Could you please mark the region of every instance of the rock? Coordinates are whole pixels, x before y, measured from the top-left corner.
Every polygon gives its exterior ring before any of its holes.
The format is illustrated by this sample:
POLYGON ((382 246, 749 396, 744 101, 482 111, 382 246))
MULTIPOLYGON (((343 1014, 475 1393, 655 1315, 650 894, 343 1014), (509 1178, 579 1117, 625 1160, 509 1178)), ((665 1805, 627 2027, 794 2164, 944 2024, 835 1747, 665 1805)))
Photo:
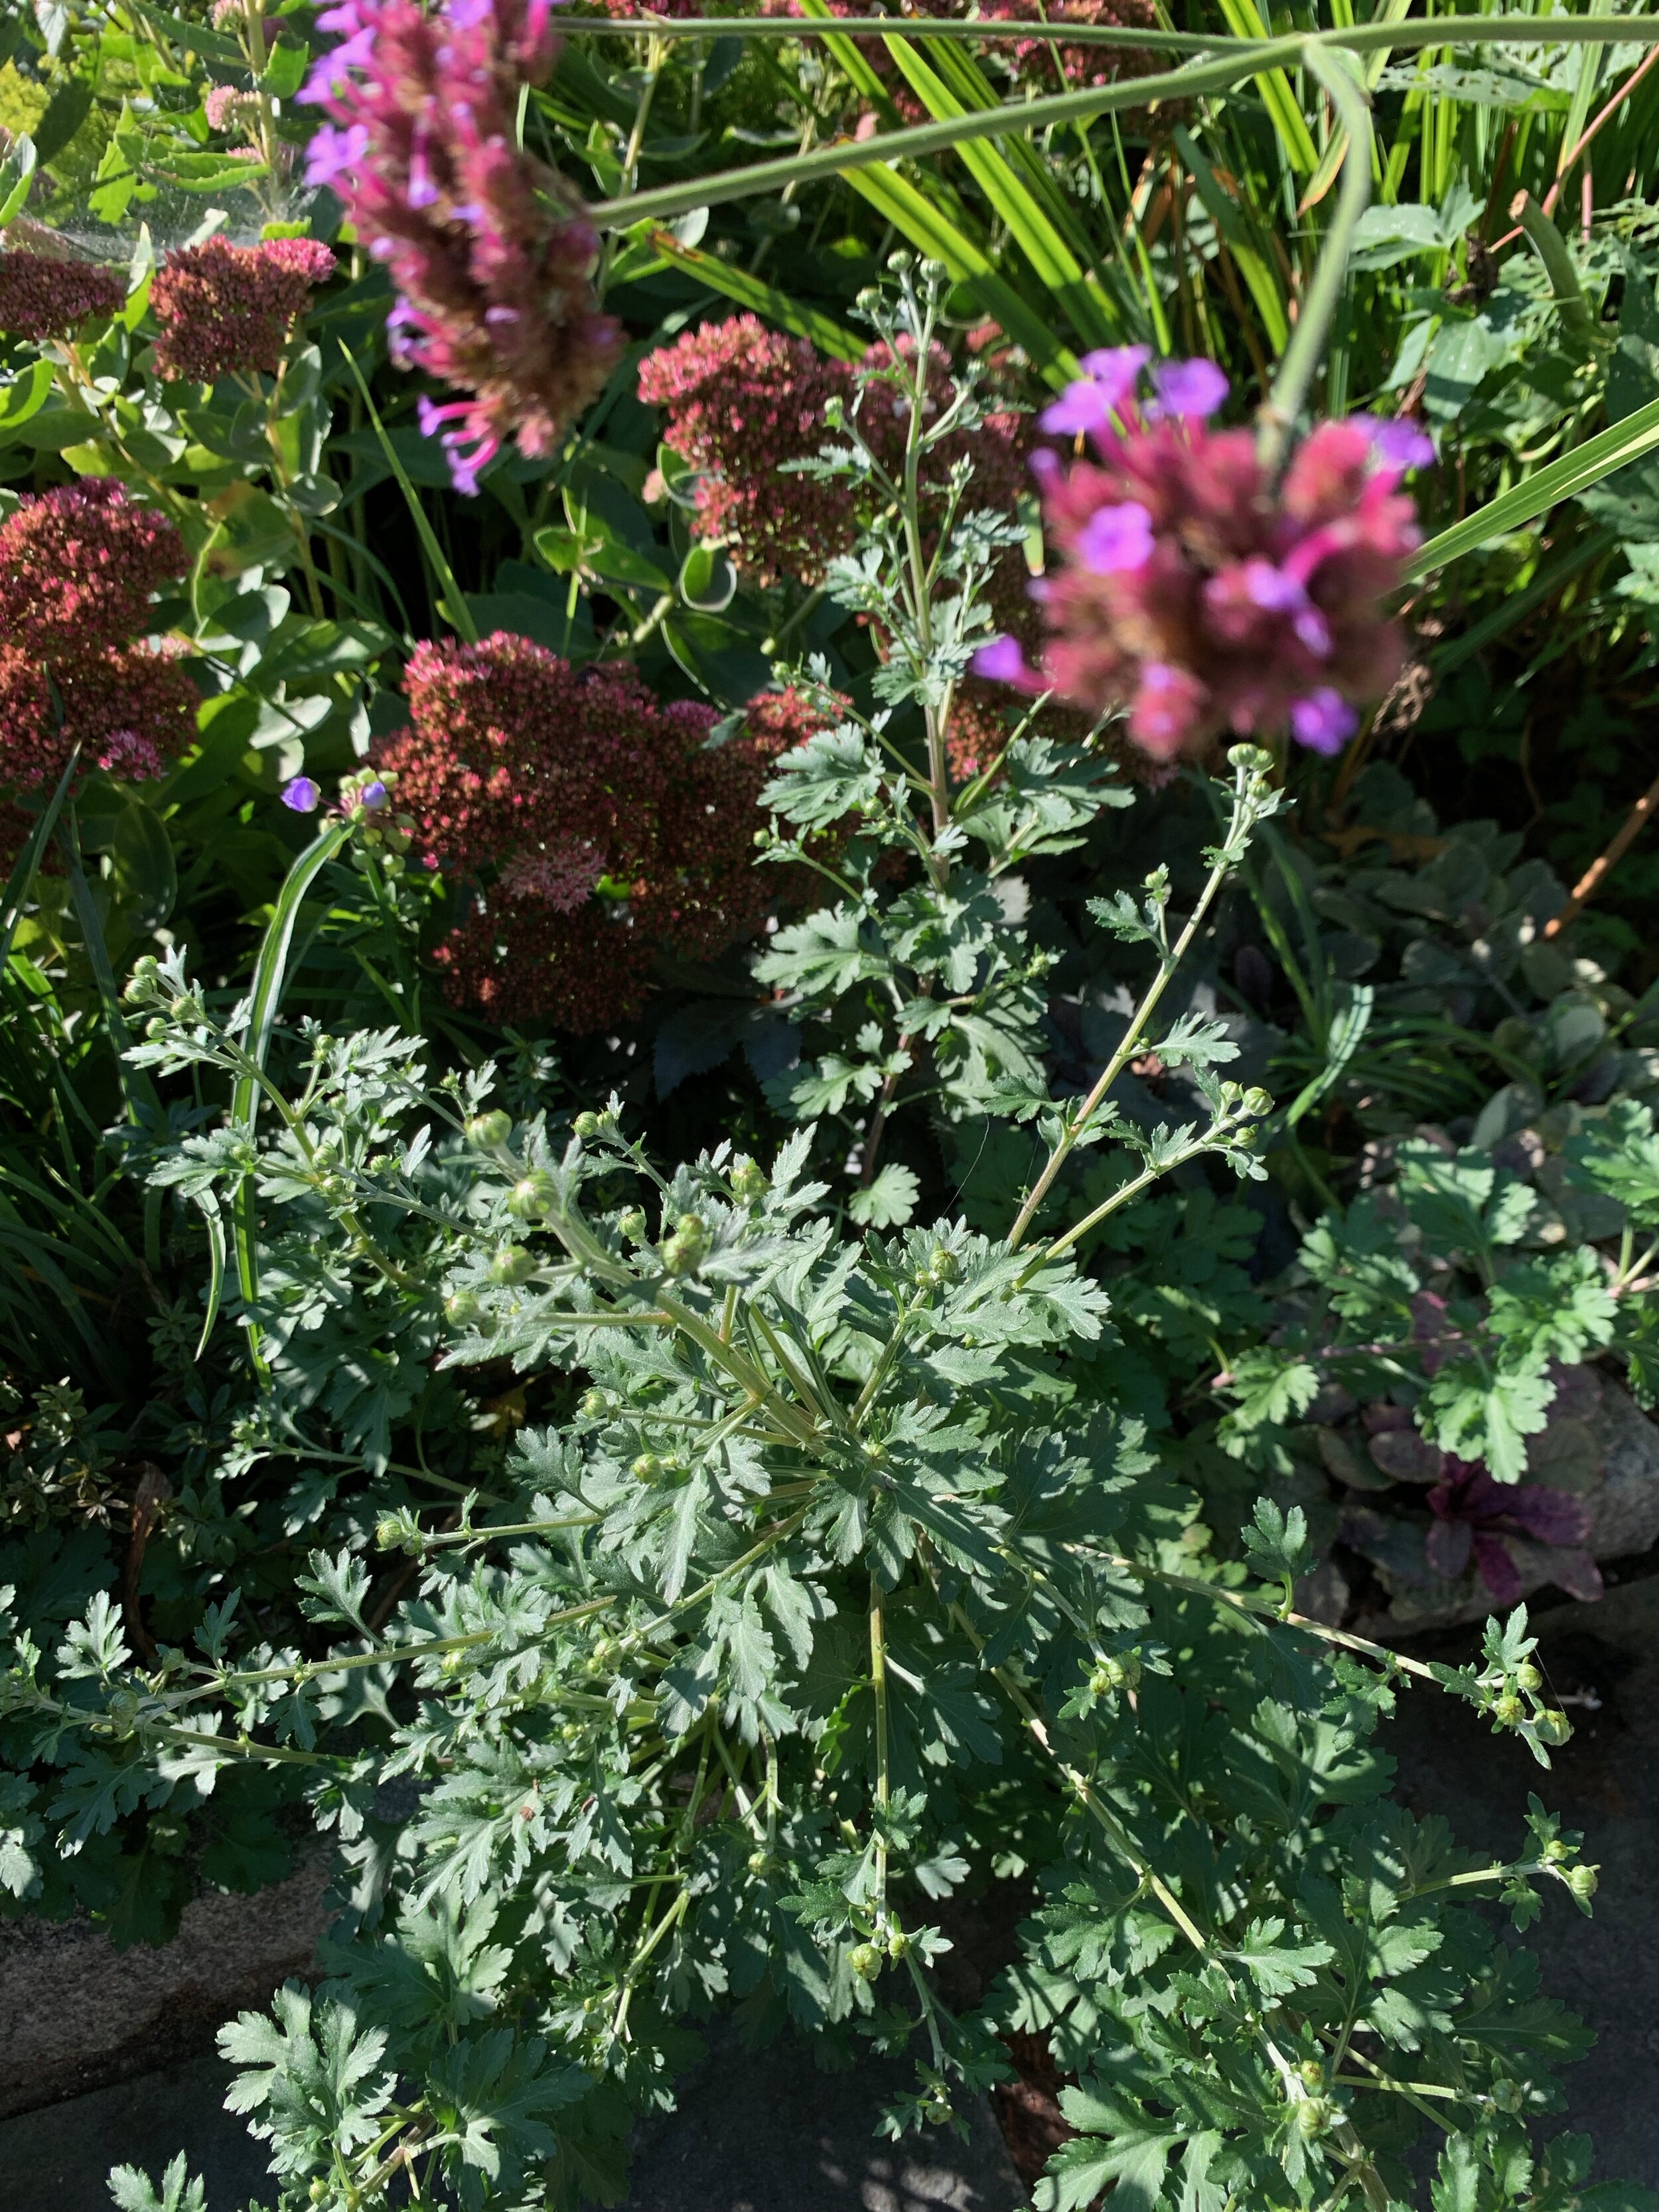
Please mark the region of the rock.
POLYGON ((185 1908, 178 1936, 166 1946, 117 1950, 104 1930, 84 1920, 55 1923, 24 1919, 0 1928, 0 2118, 22 2112, 96 2087, 118 2082, 210 2046, 217 2027, 243 2007, 263 2008, 284 1978, 309 1970, 325 1919, 323 1899, 329 1867, 320 1858, 282 1882, 252 1896, 217 1893, 199 1897, 185 1908))

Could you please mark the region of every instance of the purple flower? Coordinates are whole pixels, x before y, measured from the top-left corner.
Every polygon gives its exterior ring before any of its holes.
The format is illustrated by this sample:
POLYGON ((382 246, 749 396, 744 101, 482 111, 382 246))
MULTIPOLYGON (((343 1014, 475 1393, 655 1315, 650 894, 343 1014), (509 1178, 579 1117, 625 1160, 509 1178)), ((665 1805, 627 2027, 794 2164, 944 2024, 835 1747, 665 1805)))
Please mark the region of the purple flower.
POLYGON ((1309 650, 1322 658, 1330 651, 1330 635, 1326 621, 1310 599, 1303 580, 1285 569, 1258 556, 1245 564, 1243 574, 1247 595, 1253 605, 1266 611, 1290 614, 1297 637, 1309 650))
POLYGON ((1171 361, 1158 363, 1152 374, 1158 398, 1158 413, 1168 416, 1206 420, 1225 402, 1230 388, 1226 376, 1215 364, 1201 357, 1183 362, 1171 361))
POLYGON ((1129 398, 1149 350, 1140 346, 1095 350, 1084 356, 1080 364, 1088 373, 1086 379, 1070 384, 1060 399, 1050 405, 1040 417, 1040 428, 1055 434, 1110 434, 1113 416, 1129 398))
POLYGON ((1357 713, 1334 689, 1326 686, 1291 702, 1289 712, 1292 733, 1298 744, 1328 757, 1339 753, 1357 726, 1357 713))
POLYGON ((326 123, 317 129, 307 148, 306 182, 313 188, 333 184, 336 179, 356 172, 368 144, 368 127, 357 123, 341 129, 326 123))
POLYGON ((301 775, 292 780, 285 786, 281 794, 282 804, 297 813, 310 814, 316 810, 322 797, 319 784, 309 777, 301 775))
POLYGON ((1076 556, 1085 567, 1095 574, 1108 574, 1142 568, 1152 556, 1154 541, 1151 513, 1143 504, 1131 501, 1100 508, 1079 532, 1075 542, 1076 556))
POLYGON ((971 665, 973 673, 989 680, 1018 684, 1030 683, 1032 674, 1025 662, 1023 652, 1017 640, 1011 635, 1000 635, 979 648, 974 655, 971 665))
POLYGON ((1379 465, 1397 474, 1431 465, 1436 457, 1432 441, 1415 422, 1407 418, 1384 419, 1363 415, 1350 418, 1368 434, 1379 465))
POLYGON ((364 809, 371 811, 378 810, 386 805, 389 795, 387 787, 384 781, 377 778, 363 787, 360 794, 360 804, 364 809))

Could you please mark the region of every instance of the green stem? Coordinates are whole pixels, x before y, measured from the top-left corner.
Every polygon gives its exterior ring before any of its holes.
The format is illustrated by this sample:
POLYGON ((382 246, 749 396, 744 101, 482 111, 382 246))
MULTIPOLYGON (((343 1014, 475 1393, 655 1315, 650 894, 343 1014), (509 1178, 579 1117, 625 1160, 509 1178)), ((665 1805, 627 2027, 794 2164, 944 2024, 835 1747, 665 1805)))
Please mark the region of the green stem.
POLYGON ((1301 414, 1346 278, 1346 265, 1357 227, 1371 198, 1372 136, 1368 94, 1343 56, 1323 53, 1310 41, 1302 57, 1307 69, 1328 91, 1349 140, 1338 206, 1261 416, 1258 448, 1265 466, 1277 467, 1288 434, 1301 414))
POLYGON ((890 1806, 890 1771, 884 1620, 881 1587, 873 1572, 869 1584, 868 1618, 872 1690, 874 1702, 876 1773, 875 1803, 879 1818, 876 1835, 877 1912, 885 1907, 889 1856, 884 1827, 890 1806))
MULTIPOLYGON (((866 166, 927 159, 969 142, 1032 131, 1148 105, 1226 92, 1243 79, 1278 67, 1312 66, 1310 55, 1328 50, 1358 53, 1439 46, 1644 43, 1659 38, 1659 21, 1626 16, 1528 18, 1457 15, 1372 24, 1258 40, 1182 40, 1218 57, 1156 74, 1035 100, 1021 101, 855 141, 843 140, 805 155, 793 155, 588 205, 586 217, 601 230, 629 226, 643 220, 663 221, 696 208, 772 195, 791 182, 803 185, 866 166)), ((1169 37, 1135 30, 1108 43, 1168 46, 1169 37)), ((671 34, 678 27, 706 37, 716 27, 705 18, 681 27, 666 24, 652 27, 671 34)), ((952 27, 906 18, 905 35, 950 30, 952 27)), ((791 36, 811 35, 814 26, 792 16, 781 24, 791 36)), ((762 19, 748 19, 732 27, 748 37, 763 30, 762 19)), ((1023 22, 1013 34, 1028 39, 1043 27, 1023 22)), ((833 35, 845 35, 849 24, 841 20, 827 27, 833 35)), ((1061 26, 1066 39, 1080 35, 1087 26, 1061 26)), ((977 21, 962 27, 983 37, 987 26, 977 21)), ((878 20, 881 32, 891 35, 891 20, 878 20)))

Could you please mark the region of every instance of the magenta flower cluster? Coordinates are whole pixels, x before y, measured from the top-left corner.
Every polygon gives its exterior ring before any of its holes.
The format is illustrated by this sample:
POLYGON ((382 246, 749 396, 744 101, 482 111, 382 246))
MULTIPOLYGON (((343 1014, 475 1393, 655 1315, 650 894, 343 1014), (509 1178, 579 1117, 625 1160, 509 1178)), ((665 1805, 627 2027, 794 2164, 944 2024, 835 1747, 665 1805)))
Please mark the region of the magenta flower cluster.
POLYGON ((132 640, 147 622, 151 596, 188 566, 185 543, 169 519, 133 501, 124 487, 109 479, 89 479, 25 501, 0 526, 0 786, 27 793, 55 783, 78 745, 82 764, 133 780, 157 776, 194 736, 199 695, 171 654, 132 640))
POLYGON ((1291 736, 1319 754, 1338 753, 1357 726, 1357 708, 1385 690, 1402 662, 1403 636, 1382 608, 1419 540, 1413 505, 1398 489, 1403 473, 1432 459, 1431 442, 1413 425, 1359 416, 1322 424, 1303 441, 1277 482, 1250 433, 1210 427, 1229 390, 1224 374, 1208 361, 1165 362, 1152 371, 1152 396, 1138 397, 1147 351, 1124 347, 1085 356, 1087 374, 1042 415, 1040 428, 1082 448, 1070 464, 1047 447, 1031 456, 1042 493, 1048 546, 1062 562, 1033 587, 1048 629, 1039 665, 1029 667, 1016 640, 1003 636, 980 651, 975 670, 1035 694, 1049 689, 1092 713, 1124 709, 1132 741, 1161 763, 1200 751, 1223 733, 1291 736))
POLYGON ((323 107, 332 119, 315 134, 308 150, 308 181, 333 187, 372 255, 386 264, 399 297, 391 319, 394 357, 471 396, 420 408, 423 430, 441 436, 456 486, 467 493, 509 436, 532 458, 551 453, 565 422, 604 386, 622 349, 618 325, 599 313, 588 276, 598 242, 565 181, 520 148, 517 125, 520 90, 545 82, 557 51, 547 0, 456 0, 432 14, 411 0, 338 0, 318 18, 319 27, 345 35, 318 64, 301 97, 323 107))
POLYGON ((163 379, 206 384, 228 374, 277 373, 290 325, 308 305, 312 289, 335 273, 332 249, 315 240, 288 238, 240 246, 216 234, 198 245, 170 252, 151 282, 150 305, 158 325, 155 362, 163 379))
POLYGON ((114 269, 18 250, 0 253, 0 333, 34 341, 69 338, 82 321, 93 317, 105 319, 115 314, 124 303, 126 289, 114 269))

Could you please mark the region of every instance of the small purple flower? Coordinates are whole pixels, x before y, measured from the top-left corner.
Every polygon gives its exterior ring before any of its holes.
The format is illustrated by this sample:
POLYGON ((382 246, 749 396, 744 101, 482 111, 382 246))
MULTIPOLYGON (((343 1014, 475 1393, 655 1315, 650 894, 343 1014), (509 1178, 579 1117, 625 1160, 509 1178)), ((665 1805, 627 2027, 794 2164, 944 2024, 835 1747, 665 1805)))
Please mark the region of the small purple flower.
POLYGON ((1357 717, 1353 708, 1332 687, 1325 686, 1292 702, 1289 710, 1292 732, 1297 743, 1323 756, 1333 757, 1339 752, 1357 727, 1357 717))
POLYGON ((1108 574, 1143 568, 1151 556, 1154 542, 1151 512, 1142 504, 1132 501, 1100 508, 1079 533, 1075 548, 1078 559, 1093 574, 1108 574))
POLYGON ((386 805, 389 795, 386 785, 380 779, 376 779, 362 788, 359 795, 361 805, 366 810, 375 811, 386 805))
POLYGON ((1000 635, 979 648, 973 657, 971 665, 974 674, 993 681, 1018 684, 1029 682, 1031 675, 1018 641, 1011 635, 1000 635))
POLYGON ((358 123, 342 129, 325 123, 315 131, 307 148, 306 182, 313 188, 332 184, 337 179, 355 173, 368 145, 368 127, 358 123))
POLYGON ((1266 611, 1290 614, 1297 637, 1308 650, 1323 658, 1330 650, 1330 635, 1323 617, 1311 603, 1302 580, 1259 556, 1244 564, 1245 589, 1252 604, 1266 611))
POLYGON ((1113 417, 1129 397, 1149 352, 1143 346, 1097 349, 1084 356, 1080 364, 1088 373, 1085 379, 1069 385, 1060 399, 1050 405, 1040 417, 1040 428, 1050 434, 1110 435, 1113 417))
POLYGON ((1190 360, 1161 362, 1153 371, 1153 380, 1158 393, 1158 412, 1167 416, 1206 420, 1225 402, 1230 388, 1228 379, 1217 365, 1201 357, 1190 360))
POLYGON ((313 779, 301 775, 292 780, 285 786, 281 794, 282 804, 299 814, 310 814, 317 809, 321 799, 320 787, 313 779))
POLYGON ((1352 418, 1369 436, 1380 467, 1398 474, 1431 465, 1436 457, 1432 441, 1410 418, 1379 418, 1363 415, 1352 418))

